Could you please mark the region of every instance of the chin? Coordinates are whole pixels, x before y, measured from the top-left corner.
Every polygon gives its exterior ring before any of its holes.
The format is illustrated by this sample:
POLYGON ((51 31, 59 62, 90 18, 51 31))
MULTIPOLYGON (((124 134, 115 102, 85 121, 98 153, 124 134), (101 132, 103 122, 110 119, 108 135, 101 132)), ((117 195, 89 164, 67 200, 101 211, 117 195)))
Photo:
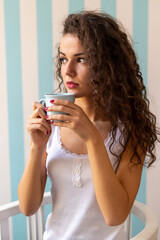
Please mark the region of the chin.
POLYGON ((76 94, 78 92, 76 88, 71 88, 73 89, 67 88, 67 93, 72 93, 76 94))

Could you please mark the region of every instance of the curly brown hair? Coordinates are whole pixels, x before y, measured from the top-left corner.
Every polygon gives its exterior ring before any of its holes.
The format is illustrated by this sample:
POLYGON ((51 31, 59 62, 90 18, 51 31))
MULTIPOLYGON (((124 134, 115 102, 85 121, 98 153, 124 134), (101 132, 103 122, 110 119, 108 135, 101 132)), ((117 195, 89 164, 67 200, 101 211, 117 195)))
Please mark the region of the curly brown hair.
MULTIPOLYGON (((91 82, 93 86, 93 98, 96 108, 101 107, 104 111, 111 121, 113 126, 112 131, 112 143, 109 149, 119 160, 126 147, 129 140, 131 148, 133 154, 129 162, 136 164, 141 164, 141 154, 145 153, 148 157, 144 164, 148 167, 156 160, 154 149, 157 140, 159 143, 158 136, 160 133, 156 125, 156 117, 149 111, 149 102, 144 84, 142 75, 135 53, 133 49, 131 40, 121 24, 115 19, 108 14, 88 11, 84 11, 75 14, 71 14, 65 19, 64 24, 63 35, 68 33, 77 35, 84 49, 91 73, 91 82), (111 149, 114 142, 119 122, 121 122, 124 127, 120 128, 121 133, 120 142, 123 147, 122 153, 118 156, 111 149), (125 143, 123 142, 124 136, 127 136, 125 143), (139 146, 142 151, 138 152, 139 146)), ((61 63, 59 59, 59 47, 58 49, 57 71, 56 73, 57 77, 60 81, 59 87, 60 91, 63 82, 61 74, 61 63)))

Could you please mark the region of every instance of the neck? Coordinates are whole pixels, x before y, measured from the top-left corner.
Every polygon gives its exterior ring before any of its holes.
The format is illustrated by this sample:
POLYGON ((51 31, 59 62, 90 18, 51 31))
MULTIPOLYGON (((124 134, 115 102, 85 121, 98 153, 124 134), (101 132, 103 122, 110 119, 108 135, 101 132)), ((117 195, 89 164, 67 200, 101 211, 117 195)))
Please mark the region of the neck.
POLYGON ((106 121, 108 120, 101 109, 100 108, 95 111, 95 105, 92 99, 93 98, 76 98, 75 100, 75 104, 76 104, 82 108, 85 113, 88 117, 93 123, 100 120, 102 121, 106 121))

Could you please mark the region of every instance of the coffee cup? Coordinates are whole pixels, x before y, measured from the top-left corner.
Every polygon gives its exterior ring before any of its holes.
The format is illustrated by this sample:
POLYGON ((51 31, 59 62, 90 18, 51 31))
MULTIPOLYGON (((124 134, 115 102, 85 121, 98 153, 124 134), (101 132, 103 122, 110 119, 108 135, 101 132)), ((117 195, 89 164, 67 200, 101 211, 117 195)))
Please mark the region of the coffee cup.
MULTIPOLYGON (((69 101, 74 103, 75 98, 75 94, 73 93, 52 93, 54 94, 50 93, 52 94, 47 94, 43 95, 46 97, 44 99, 40 99, 39 102, 40 103, 44 105, 45 107, 49 107, 54 105, 54 103, 49 102, 52 100, 58 99, 69 100, 69 101)), ((63 114, 68 115, 67 113, 61 112, 57 111, 59 112, 53 111, 47 111, 47 115, 50 116, 48 115, 59 114, 63 114)), ((58 121, 60 120, 56 120, 54 121, 58 121)))

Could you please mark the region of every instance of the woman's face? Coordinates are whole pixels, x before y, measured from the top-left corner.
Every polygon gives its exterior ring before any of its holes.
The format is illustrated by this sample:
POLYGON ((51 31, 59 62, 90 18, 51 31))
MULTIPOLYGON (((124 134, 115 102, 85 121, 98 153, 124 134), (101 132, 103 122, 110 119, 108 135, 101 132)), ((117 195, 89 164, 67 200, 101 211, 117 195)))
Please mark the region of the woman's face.
POLYGON ((66 88, 68 93, 75 93, 75 97, 86 97, 91 95, 92 91, 92 87, 90 79, 90 73, 85 54, 84 50, 77 36, 72 34, 65 34, 61 40, 60 49, 61 70, 61 74, 66 88))

